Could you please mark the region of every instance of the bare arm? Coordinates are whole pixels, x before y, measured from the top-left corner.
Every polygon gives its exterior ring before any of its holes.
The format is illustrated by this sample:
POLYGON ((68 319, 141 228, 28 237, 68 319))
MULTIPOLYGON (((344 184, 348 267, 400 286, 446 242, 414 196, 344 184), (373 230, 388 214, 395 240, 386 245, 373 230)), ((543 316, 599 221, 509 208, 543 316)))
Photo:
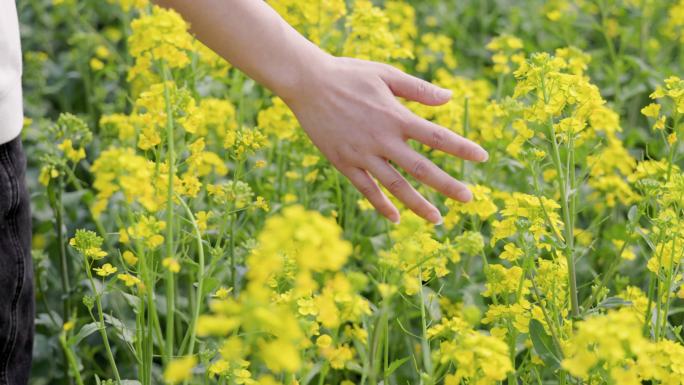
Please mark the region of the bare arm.
POLYGON ((371 174, 410 209, 433 223, 441 222, 440 212, 413 188, 389 162, 389 159, 417 179, 453 199, 468 201, 472 196, 466 186, 449 175, 410 147, 405 140, 414 139, 434 148, 473 161, 486 161, 487 153, 480 146, 446 129, 416 116, 397 101, 395 95, 432 106, 447 103, 452 93, 384 64, 348 58, 337 58, 325 53, 291 27, 265 2, 253 0, 159 0, 158 4, 176 9, 191 25, 192 30, 201 41, 242 71, 281 97, 290 107, 313 142, 338 170, 344 174, 378 211, 394 222, 399 221, 399 212, 374 181, 371 174))

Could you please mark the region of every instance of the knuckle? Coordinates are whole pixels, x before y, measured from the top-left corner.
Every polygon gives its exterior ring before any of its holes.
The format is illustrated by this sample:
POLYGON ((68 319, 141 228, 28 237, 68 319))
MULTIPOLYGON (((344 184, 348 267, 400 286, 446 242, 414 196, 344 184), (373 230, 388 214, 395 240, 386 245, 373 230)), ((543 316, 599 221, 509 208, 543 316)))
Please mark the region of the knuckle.
POLYGON ((339 150, 335 149, 329 154, 328 159, 336 168, 341 169, 344 163, 344 158, 342 154, 339 150))
POLYGON ((412 167, 412 175, 418 179, 421 180, 425 178, 429 172, 429 167, 426 161, 422 159, 418 159, 420 160, 415 161, 412 167))
POLYGON ((367 183, 363 183, 365 184, 361 184, 357 187, 360 193, 369 199, 371 199, 372 193, 373 195, 374 190, 373 186, 367 183))
POLYGON ((405 179, 401 178, 398 178, 393 180, 388 184, 387 189, 394 195, 395 195, 406 188, 408 184, 408 183, 405 179))
POLYGON ((470 159, 474 158, 477 154, 477 150, 475 146, 469 144, 465 144, 463 147, 462 152, 464 157, 470 159))
POLYGON ((411 117, 409 114, 403 111, 399 110, 399 111, 395 110, 391 112, 392 118, 400 128, 405 129, 409 128, 410 127, 411 117))
POLYGON ((464 188, 461 184, 453 180, 447 180, 443 185, 443 193, 449 197, 453 197, 457 196, 461 193, 464 188))
POLYGON ((416 92, 418 97, 420 97, 427 96, 428 92, 428 86, 426 82, 422 81, 417 81, 416 84, 416 92))
POLYGON ((344 146, 339 150, 337 151, 339 159, 348 163, 353 163, 353 161, 359 158, 359 150, 357 145, 353 144, 348 145, 344 146))
POLYGON ((395 75, 396 68, 388 64, 384 63, 379 63, 379 68, 381 72, 382 75, 389 77, 395 75))
POLYGON ((442 148, 445 143, 447 139, 447 134, 442 130, 435 130, 432 132, 431 143, 431 147, 436 148, 442 148))
POLYGON ((431 87, 431 97, 435 100, 439 100, 440 98, 440 92, 438 88, 436 87, 431 87))

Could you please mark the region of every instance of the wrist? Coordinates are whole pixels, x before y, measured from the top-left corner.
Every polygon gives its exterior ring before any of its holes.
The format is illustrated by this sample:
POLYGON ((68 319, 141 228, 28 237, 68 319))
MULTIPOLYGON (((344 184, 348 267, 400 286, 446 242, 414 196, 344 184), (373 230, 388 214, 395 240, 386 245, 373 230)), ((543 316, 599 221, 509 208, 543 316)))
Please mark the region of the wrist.
POLYGON ((291 105, 303 100, 309 100, 323 87, 322 83, 327 79, 336 59, 337 58, 315 47, 305 54, 296 55, 296 62, 292 65, 285 68, 288 73, 275 81, 272 91, 283 100, 286 104, 291 105))

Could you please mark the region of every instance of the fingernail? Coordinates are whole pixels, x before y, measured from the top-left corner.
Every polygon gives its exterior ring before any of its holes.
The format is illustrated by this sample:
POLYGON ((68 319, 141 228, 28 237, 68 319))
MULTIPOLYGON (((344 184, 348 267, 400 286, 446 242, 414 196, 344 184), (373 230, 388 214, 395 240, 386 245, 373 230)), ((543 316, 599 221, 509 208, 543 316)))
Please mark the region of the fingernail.
POLYGON ((487 161, 489 157, 489 155, 487 151, 481 148, 479 148, 477 157, 478 159, 478 161, 483 162, 487 161))
POLYGON ((466 189, 462 190, 457 193, 457 198, 459 201, 466 202, 470 201, 472 198, 472 194, 470 190, 466 189))
POLYGON ((450 90, 442 88, 440 88, 438 92, 440 98, 449 99, 452 97, 453 92, 450 90))
POLYGON ((435 225, 440 225, 444 222, 443 221, 441 214, 439 212, 435 211, 428 215, 428 220, 435 225))
POLYGON ((389 218, 391 222, 397 225, 400 223, 400 218, 399 214, 391 214, 389 218))

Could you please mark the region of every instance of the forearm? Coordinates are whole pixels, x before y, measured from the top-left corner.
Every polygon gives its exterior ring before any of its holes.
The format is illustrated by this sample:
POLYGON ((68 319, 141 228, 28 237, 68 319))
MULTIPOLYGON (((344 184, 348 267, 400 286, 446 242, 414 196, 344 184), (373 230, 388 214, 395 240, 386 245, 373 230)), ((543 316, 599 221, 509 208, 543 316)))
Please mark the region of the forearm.
POLYGON ((155 0, 158 5, 175 9, 190 23, 192 32, 205 44, 246 74, 284 99, 288 99, 306 84, 314 81, 315 73, 311 70, 327 61, 328 55, 306 39, 287 23, 269 6, 262 0, 155 0))

